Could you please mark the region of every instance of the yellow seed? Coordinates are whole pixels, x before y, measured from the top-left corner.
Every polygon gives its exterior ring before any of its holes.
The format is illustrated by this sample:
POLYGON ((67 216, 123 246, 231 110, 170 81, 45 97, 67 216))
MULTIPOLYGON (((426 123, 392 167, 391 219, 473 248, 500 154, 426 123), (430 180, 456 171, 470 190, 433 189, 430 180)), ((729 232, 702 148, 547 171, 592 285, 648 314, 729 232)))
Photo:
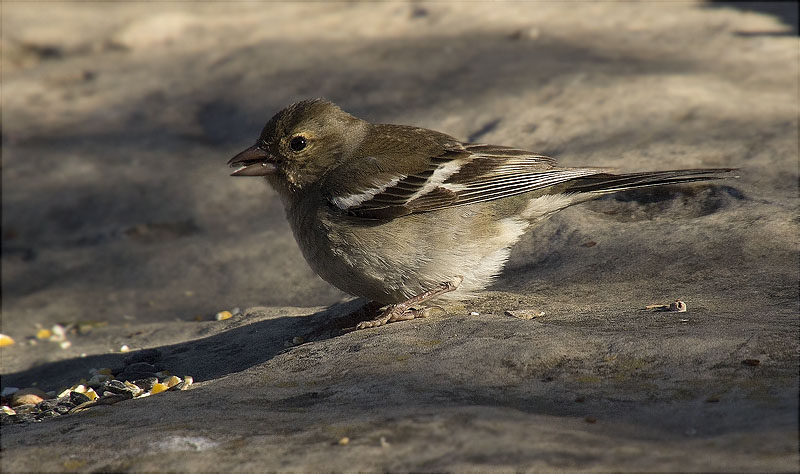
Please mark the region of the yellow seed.
POLYGON ((232 317, 232 313, 231 312, 226 310, 227 311, 222 311, 217 313, 215 317, 216 320, 220 321, 228 319, 232 317))
POLYGON ((43 329, 39 329, 36 335, 36 338, 41 340, 48 339, 52 336, 52 331, 48 329, 42 328, 43 329))
POLYGON ((15 342, 11 337, 4 334, 0 334, 0 347, 12 345, 15 342))
POLYGON ((178 377, 173 375, 169 377, 162 382, 165 385, 169 388, 170 388, 177 384, 181 382, 181 379, 178 377))
POLYGON ((347 445, 350 441, 349 437, 342 437, 338 442, 339 445, 347 445))
POLYGON ((85 395, 91 399, 92 401, 97 399, 98 397, 97 393, 91 388, 88 388, 84 394, 85 395))
POLYGON ((166 385, 162 383, 156 383, 151 390, 151 394, 156 394, 164 391, 168 389, 167 385, 166 385))

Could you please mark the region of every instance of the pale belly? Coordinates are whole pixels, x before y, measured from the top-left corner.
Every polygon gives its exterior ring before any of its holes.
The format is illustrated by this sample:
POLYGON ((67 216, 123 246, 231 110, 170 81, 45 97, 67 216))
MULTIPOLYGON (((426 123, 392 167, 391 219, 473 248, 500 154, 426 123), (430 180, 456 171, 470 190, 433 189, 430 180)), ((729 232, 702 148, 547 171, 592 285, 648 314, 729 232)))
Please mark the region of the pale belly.
POLYGON ((374 221, 365 223, 342 215, 323 206, 315 215, 306 215, 286 209, 296 239, 304 256, 313 270, 322 278, 346 293, 387 304, 399 302, 458 277, 462 277, 463 281, 455 292, 445 294, 442 298, 463 299, 488 286, 502 269, 510 254, 510 248, 524 233, 531 223, 516 218, 486 219, 490 227, 478 228, 474 226, 474 213, 492 211, 485 206, 464 206, 431 213, 414 214, 381 223, 374 221))

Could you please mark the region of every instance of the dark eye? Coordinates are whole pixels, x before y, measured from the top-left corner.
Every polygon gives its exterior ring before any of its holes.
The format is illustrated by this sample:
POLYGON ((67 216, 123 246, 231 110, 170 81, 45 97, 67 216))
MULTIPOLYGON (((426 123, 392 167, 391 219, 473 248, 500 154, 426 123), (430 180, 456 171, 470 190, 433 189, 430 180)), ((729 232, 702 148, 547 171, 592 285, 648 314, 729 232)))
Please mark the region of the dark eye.
POLYGON ((302 150, 307 146, 307 141, 305 137, 301 136, 297 136, 292 139, 290 143, 290 147, 293 151, 297 152, 302 150))

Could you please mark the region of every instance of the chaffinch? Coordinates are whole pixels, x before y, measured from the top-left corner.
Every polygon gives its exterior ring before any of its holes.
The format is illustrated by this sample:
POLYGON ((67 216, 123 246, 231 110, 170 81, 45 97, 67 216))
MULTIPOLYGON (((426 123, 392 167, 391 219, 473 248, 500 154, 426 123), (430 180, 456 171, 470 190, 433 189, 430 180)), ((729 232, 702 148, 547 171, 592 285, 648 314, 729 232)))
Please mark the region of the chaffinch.
POLYGON ((733 169, 694 169, 614 174, 603 168, 563 168, 550 157, 511 147, 462 142, 438 131, 404 125, 372 124, 348 114, 331 102, 317 99, 298 102, 277 113, 263 129, 256 144, 235 156, 228 164, 238 168, 231 176, 263 176, 280 195, 296 240, 308 264, 323 279, 347 293, 390 306, 376 318, 357 324, 358 329, 424 316, 426 311, 415 306, 431 298, 465 298, 488 286, 501 271, 513 246, 532 225, 567 207, 611 193, 634 188, 717 179, 733 169))

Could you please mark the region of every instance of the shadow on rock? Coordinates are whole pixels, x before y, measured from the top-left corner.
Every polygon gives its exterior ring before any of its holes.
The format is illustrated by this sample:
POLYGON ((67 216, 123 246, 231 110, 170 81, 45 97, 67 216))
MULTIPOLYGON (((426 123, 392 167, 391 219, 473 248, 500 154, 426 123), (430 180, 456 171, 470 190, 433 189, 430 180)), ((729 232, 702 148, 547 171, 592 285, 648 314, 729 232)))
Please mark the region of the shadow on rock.
POLYGON ((191 375, 196 382, 220 378, 246 369, 264 362, 294 346, 293 340, 317 341, 335 337, 373 311, 372 305, 364 306, 364 300, 356 300, 351 302, 336 304, 306 317, 282 317, 268 316, 257 308, 250 309, 235 326, 209 336, 175 344, 153 347, 130 353, 99 354, 47 363, 21 372, 4 374, 2 378, 3 386, 26 387, 36 383, 45 390, 52 390, 75 384, 79 379, 86 378, 90 368, 109 367, 115 375, 126 366, 141 359, 177 375, 191 375))

